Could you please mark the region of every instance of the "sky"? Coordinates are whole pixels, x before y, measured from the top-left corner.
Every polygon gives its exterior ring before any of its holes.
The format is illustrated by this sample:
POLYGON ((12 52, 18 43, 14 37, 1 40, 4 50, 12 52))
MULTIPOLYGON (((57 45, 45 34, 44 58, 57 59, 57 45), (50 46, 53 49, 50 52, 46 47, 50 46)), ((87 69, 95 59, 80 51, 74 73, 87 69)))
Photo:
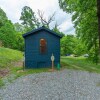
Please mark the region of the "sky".
POLYGON ((33 11, 33 13, 34 11, 37 17, 37 13, 38 9, 44 12, 44 17, 47 18, 53 14, 55 11, 55 18, 54 16, 55 21, 50 24, 50 26, 51 30, 54 26, 57 21, 58 26, 59 24, 58 28, 60 31, 66 34, 75 34, 75 30, 72 23, 71 19, 71 15, 66 13, 67 12, 63 12, 62 8, 61 10, 59 6, 58 0, 0 0, 0 6, 7 15, 7 16, 13 23, 20 22, 20 19, 19 21, 21 14, 22 8, 25 6, 29 6, 33 11))

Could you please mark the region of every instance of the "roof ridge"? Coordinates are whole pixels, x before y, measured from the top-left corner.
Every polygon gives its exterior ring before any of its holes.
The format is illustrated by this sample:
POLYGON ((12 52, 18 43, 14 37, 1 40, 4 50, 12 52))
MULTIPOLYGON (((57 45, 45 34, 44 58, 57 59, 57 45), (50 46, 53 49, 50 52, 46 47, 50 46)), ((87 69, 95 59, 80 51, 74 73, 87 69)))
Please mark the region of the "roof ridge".
POLYGON ((43 27, 40 27, 31 31, 24 34, 23 33, 23 37, 25 37, 32 34, 33 33, 34 33, 43 29, 57 36, 61 38, 63 36, 59 34, 58 34, 52 30, 49 30, 51 29, 44 27, 46 26, 41 26, 43 27))

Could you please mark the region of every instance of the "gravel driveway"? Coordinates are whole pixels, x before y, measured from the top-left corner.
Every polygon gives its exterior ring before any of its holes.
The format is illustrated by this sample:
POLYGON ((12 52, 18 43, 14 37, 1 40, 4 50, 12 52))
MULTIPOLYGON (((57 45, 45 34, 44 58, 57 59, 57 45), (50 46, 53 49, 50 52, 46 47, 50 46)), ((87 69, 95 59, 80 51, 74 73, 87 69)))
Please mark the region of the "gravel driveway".
POLYGON ((100 74, 96 74, 83 71, 67 70, 66 68, 65 70, 54 72, 49 72, 34 74, 29 75, 21 77, 16 80, 12 83, 8 85, 2 89, 0 89, 0 95, 1 99, 0 100, 100 100, 100 74))

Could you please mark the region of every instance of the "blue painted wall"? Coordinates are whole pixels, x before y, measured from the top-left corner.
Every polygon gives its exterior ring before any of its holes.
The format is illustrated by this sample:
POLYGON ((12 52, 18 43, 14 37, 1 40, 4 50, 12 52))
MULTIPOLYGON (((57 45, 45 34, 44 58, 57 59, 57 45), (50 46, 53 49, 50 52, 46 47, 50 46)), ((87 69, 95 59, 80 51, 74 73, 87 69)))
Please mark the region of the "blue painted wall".
POLYGON ((53 53, 55 57, 55 59, 54 63, 56 67, 59 62, 60 64, 60 37, 53 34, 49 32, 44 30, 41 30, 37 32, 29 35, 25 37, 25 67, 28 68, 40 68, 47 67, 51 67, 51 57, 52 53, 53 53), (45 54, 41 54, 40 51, 40 39, 43 38, 47 41, 47 53, 45 54))

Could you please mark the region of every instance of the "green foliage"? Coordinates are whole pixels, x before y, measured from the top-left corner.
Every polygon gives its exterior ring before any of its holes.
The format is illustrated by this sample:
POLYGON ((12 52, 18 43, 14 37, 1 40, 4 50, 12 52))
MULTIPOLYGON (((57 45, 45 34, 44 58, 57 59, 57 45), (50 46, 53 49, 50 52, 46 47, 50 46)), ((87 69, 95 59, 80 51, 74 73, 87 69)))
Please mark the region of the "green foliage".
POLYGON ((20 24, 18 22, 14 24, 14 26, 16 33, 15 46, 14 50, 15 49, 20 50, 20 51, 24 51, 24 37, 23 39, 22 34, 26 33, 25 32, 25 27, 24 27, 20 24))
POLYGON ((0 28, 3 26, 6 21, 7 19, 8 21, 8 19, 5 12, 0 8, 0 28))
POLYGON ((59 28, 58 30, 57 25, 55 25, 55 26, 52 30, 57 33, 63 36, 65 36, 65 34, 59 31, 59 28))
POLYGON ((99 48, 99 44, 98 41, 99 43, 98 34, 98 26, 97 11, 97 5, 96 0, 93 0, 89 1, 91 0, 86 1, 82 0, 84 1, 78 0, 59 0, 60 7, 65 11, 68 13, 71 13, 72 15, 72 20, 74 24, 75 29, 76 27, 76 32, 77 36, 82 40, 83 43, 84 41, 85 45, 86 46, 88 51, 94 50, 93 53, 94 51, 96 55, 92 57, 94 57, 93 59, 97 60, 98 58, 98 53, 97 49, 99 48))
POLYGON ((73 36, 71 35, 66 35, 68 36, 64 36, 61 40, 61 54, 64 55, 69 54, 73 54, 73 49, 75 46, 73 39, 73 36))
POLYGON ((18 22, 14 24, 14 25, 16 32, 19 32, 24 33, 24 27, 20 24, 18 22))
POLYGON ((24 25, 25 29, 25 32, 27 32, 37 27, 39 27, 40 23, 39 23, 38 19, 37 19, 35 14, 30 7, 26 6, 24 6, 22 10, 20 20, 21 20, 23 25, 24 25))
POLYGON ((16 35, 15 44, 15 48, 13 48, 21 51, 24 51, 24 38, 22 37, 22 33, 18 32, 16 35))
POLYGON ((4 43, 2 44, 6 47, 12 48, 15 48, 15 42, 16 32, 12 23, 10 22, 12 21, 7 20, 4 25, 0 28, 0 40, 4 43))
POLYGON ((84 54, 88 53, 87 49, 85 45, 81 40, 76 37, 74 40, 75 46, 74 50, 74 54, 78 55, 79 56, 83 55, 84 54))
POLYGON ((85 53, 86 51, 86 49, 84 45, 78 38, 73 35, 66 35, 68 36, 64 36, 61 40, 61 55, 72 54, 81 55, 85 53))
POLYGON ((18 23, 17 22, 14 26, 13 23, 9 20, 8 19, 4 11, 0 8, 0 43, 1 41, 3 46, 8 48, 17 49, 23 51, 24 47, 24 41, 22 35, 22 34, 24 30, 23 26, 18 23))

